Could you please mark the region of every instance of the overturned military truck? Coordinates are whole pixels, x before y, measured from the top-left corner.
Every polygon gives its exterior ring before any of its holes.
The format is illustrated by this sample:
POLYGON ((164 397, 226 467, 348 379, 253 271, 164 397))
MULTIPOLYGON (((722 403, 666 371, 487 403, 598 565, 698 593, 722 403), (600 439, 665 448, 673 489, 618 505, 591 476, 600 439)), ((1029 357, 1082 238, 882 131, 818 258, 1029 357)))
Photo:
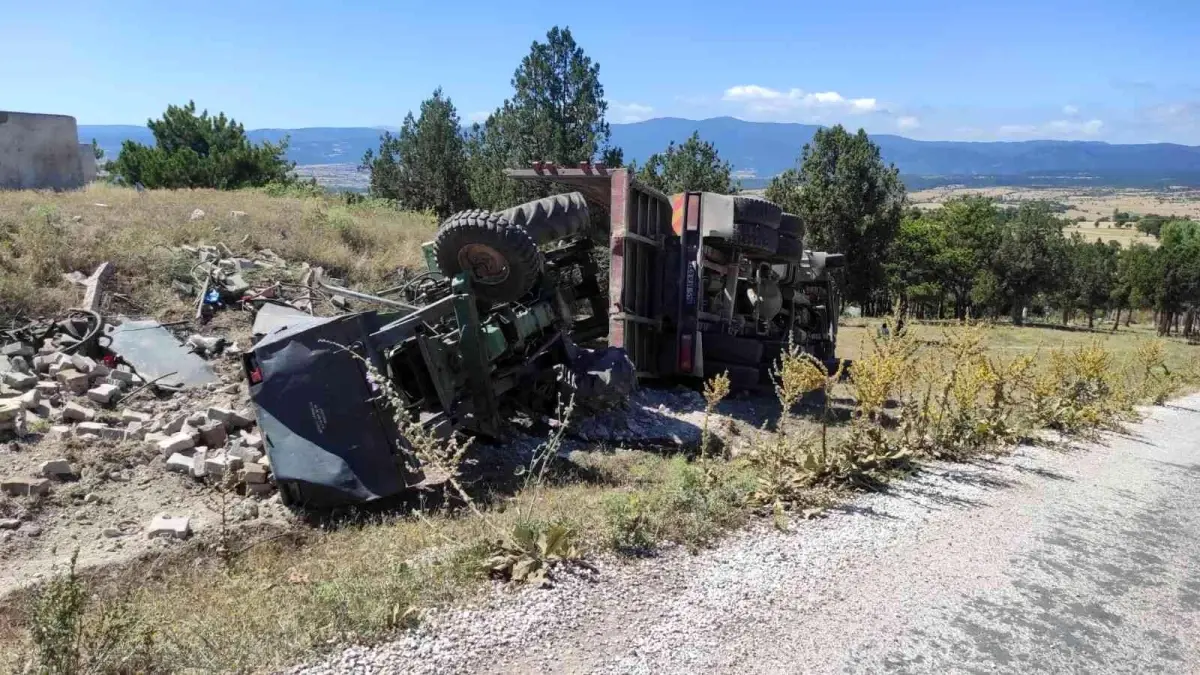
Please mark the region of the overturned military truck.
POLYGON ((770 367, 790 342, 831 365, 835 358, 839 296, 834 271, 844 264, 842 255, 804 250, 804 223, 771 202, 754 197, 695 192, 669 196, 637 183, 627 170, 587 164, 569 168, 540 163, 529 169, 509 170, 510 178, 552 183, 573 191, 495 212, 472 210, 450 216, 425 248, 428 271, 376 296, 324 284, 329 290, 374 301, 388 309, 323 318, 301 316, 266 335, 245 356, 244 365, 276 482, 287 503, 318 508, 377 499, 405 492, 425 479, 404 451, 407 444, 378 380, 384 377, 406 416, 443 435, 460 431, 491 438, 503 436, 504 420, 517 412, 551 412, 562 394, 573 395, 579 405, 601 407, 628 399, 638 380, 701 380, 726 371, 735 388, 770 387, 770 367))

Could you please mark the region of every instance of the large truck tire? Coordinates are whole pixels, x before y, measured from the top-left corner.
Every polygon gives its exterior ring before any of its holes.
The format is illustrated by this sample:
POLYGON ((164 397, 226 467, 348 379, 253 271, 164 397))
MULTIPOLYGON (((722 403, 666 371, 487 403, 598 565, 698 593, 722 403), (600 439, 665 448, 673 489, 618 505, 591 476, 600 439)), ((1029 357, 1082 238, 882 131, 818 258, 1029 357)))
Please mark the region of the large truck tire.
POLYGON ((779 236, 777 231, 761 224, 735 222, 731 231, 721 232, 713 232, 708 239, 728 244, 745 250, 749 252, 770 255, 775 253, 778 245, 779 236))
POLYGON ((519 205, 500 212, 510 225, 523 228, 538 245, 545 245, 578 234, 589 228, 590 216, 586 200, 580 192, 572 192, 548 197, 519 205))
POLYGON ((804 237, 804 229, 803 222, 799 216, 786 212, 781 215, 778 231, 781 235, 787 235, 802 241, 804 237))
POLYGON ((476 294, 483 299, 499 303, 515 301, 529 292, 535 284, 542 265, 542 259, 536 243, 523 228, 512 226, 502 214, 483 210, 469 210, 454 214, 441 225, 436 236, 434 254, 439 270, 449 278, 467 271, 471 276, 476 294))
POLYGON ((732 364, 752 366, 757 366, 763 358, 763 341, 735 336, 724 333, 701 333, 702 352, 706 363, 711 359, 732 364))
POLYGON ((747 196, 733 196, 733 218, 735 222, 760 225, 774 229, 779 228, 781 217, 783 212, 781 207, 774 203, 762 198, 747 196))
POLYGON ((788 235, 783 234, 782 229, 779 233, 776 251, 776 256, 783 261, 798 263, 802 261, 804 248, 802 241, 788 235))

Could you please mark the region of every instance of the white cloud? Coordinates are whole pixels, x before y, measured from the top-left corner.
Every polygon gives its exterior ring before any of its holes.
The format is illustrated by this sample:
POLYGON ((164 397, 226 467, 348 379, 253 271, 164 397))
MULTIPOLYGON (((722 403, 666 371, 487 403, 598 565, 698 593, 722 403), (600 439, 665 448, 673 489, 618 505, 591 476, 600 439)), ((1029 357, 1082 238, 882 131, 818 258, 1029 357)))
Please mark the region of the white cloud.
POLYGON ((1003 125, 998 128, 996 133, 1001 136, 1016 136, 1054 138, 1088 136, 1094 136, 1100 133, 1104 127, 1104 121, 1098 119, 1084 120, 1054 120, 1039 125, 1029 124, 1017 124, 1003 125))
POLYGON ((628 123, 642 121, 648 118, 654 112, 654 108, 650 106, 636 103, 623 103, 612 101, 609 104, 609 110, 612 116, 611 121, 619 123, 628 123))
POLYGON ((1003 136, 1013 136, 1030 135, 1037 132, 1037 127, 1034 125, 1021 125, 1011 124, 1000 126, 996 133, 1003 136))
POLYGON ((1070 135, 1095 135, 1099 133, 1103 126, 1103 121, 1097 119, 1093 119, 1083 122, 1072 120, 1057 120, 1049 122, 1045 126, 1045 130, 1052 133, 1070 135))
POLYGON ((1074 116, 1079 113, 1079 109, 1077 106, 1068 104, 1062 107, 1062 114, 1069 116, 1074 116))
POLYGON ((878 111, 880 107, 876 98, 846 98, 836 91, 816 92, 806 92, 798 87, 783 91, 757 85, 738 85, 728 88, 723 95, 723 100, 745 104, 748 111, 758 114, 804 111, 809 112, 825 110, 856 114, 860 114, 878 111))
POLYGON ((920 120, 914 116, 902 116, 896 119, 896 127, 901 130, 912 130, 920 127, 920 120))
POLYGON ((491 112, 485 111, 479 112, 472 112, 467 115, 467 121, 474 123, 481 123, 486 121, 491 114, 491 112))

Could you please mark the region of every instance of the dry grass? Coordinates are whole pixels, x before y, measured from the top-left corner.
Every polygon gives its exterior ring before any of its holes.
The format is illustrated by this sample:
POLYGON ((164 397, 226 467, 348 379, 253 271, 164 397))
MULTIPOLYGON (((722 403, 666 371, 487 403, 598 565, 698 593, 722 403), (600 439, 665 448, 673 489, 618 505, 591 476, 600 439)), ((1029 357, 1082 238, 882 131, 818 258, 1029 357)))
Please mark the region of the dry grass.
MULTIPOLYGON (((1008 355, 1036 354, 1040 365, 1048 362, 1050 351, 1054 349, 1071 349, 1097 342, 1120 362, 1132 358, 1141 344, 1149 340, 1160 340, 1165 351, 1168 368, 1181 370, 1193 367, 1200 353, 1195 346, 1190 346, 1182 339, 1158 339, 1150 322, 1127 327, 1123 325, 1115 332, 1107 330, 1112 324, 1097 319, 1096 330, 1089 330, 1076 326, 1066 330, 1058 326, 1038 325, 1019 327, 1001 323, 993 326, 984 333, 984 345, 989 353, 1008 355)), ((854 321, 852 325, 843 325, 839 332, 839 352, 844 358, 858 359, 871 348, 871 339, 882 319, 854 321)), ((907 328, 916 341, 927 346, 945 345, 946 324, 910 322, 907 328)))
POLYGON ((1092 222, 1088 222, 1062 228, 1065 237, 1077 233, 1087 242, 1099 241, 1104 244, 1115 240, 1124 248, 1136 243, 1154 247, 1158 247, 1158 239, 1139 231, 1132 225, 1126 228, 1115 228, 1111 222, 1101 222, 1098 228, 1092 222))
POLYGON ((78 303, 81 291, 61 278, 63 272, 78 270, 88 274, 104 260, 116 266, 111 289, 161 317, 184 310, 188 304, 171 293, 171 279, 179 276, 178 258, 171 255, 170 246, 225 243, 240 255, 266 247, 290 261, 317 265, 359 287, 377 287, 400 267, 423 267, 419 244, 431 238, 437 226, 434 217, 399 211, 381 203, 346 205, 331 197, 275 197, 260 191, 221 192, 210 190, 152 191, 142 192, 95 183, 83 191, 58 193, 40 192, 0 192, 0 316, 49 314, 78 303), (207 213, 203 220, 188 220, 197 207, 207 213), (232 211, 245 212, 245 217, 233 218, 232 211))
MULTIPOLYGON (((486 589, 484 563, 498 530, 510 530, 526 518, 571 526, 588 555, 613 546, 621 535, 655 546, 667 540, 699 545, 715 538, 724 529, 742 524, 749 515, 740 505, 739 482, 723 481, 721 498, 706 498, 701 492, 702 475, 682 457, 672 459, 640 452, 587 455, 578 462, 596 482, 558 481, 484 509, 486 519, 466 513, 431 513, 416 517, 383 516, 324 529, 306 529, 294 539, 270 540, 250 548, 227 568, 208 548, 197 548, 193 560, 137 566, 114 572, 93 590, 109 604, 120 601, 139 626, 153 626, 153 642, 147 650, 155 667, 163 672, 194 671, 244 672, 288 665, 340 642, 376 640, 420 622, 421 609, 469 599, 486 589), (617 519, 613 504, 625 506, 626 520, 617 519)), ((0 672, 16 671, 34 655, 25 631, 27 602, 10 600, 0 609, 0 645, 0 672)))

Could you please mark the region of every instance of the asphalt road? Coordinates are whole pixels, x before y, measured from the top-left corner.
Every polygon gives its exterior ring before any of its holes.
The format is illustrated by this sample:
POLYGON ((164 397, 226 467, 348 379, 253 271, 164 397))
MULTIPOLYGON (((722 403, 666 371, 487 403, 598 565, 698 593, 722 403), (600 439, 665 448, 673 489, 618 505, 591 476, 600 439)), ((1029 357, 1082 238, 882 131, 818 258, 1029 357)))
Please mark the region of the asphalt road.
POLYGON ((1126 435, 1108 437, 1102 444, 1070 449, 1023 448, 1010 457, 964 465, 939 465, 913 479, 898 482, 888 495, 867 495, 824 519, 798 523, 788 534, 766 529, 738 534, 713 550, 603 567, 598 579, 572 579, 553 590, 497 595, 487 607, 433 619, 423 633, 371 649, 353 648, 308 672, 417 670, 436 672, 829 673, 1200 673, 1200 395, 1158 409, 1126 435))

